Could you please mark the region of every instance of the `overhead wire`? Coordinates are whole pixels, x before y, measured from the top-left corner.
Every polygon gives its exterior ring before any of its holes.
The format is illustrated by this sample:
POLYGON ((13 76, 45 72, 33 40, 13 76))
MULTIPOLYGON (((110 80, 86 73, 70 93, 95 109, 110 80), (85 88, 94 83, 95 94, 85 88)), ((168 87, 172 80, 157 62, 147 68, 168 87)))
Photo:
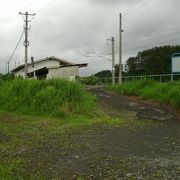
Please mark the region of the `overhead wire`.
MULTIPOLYGON (((153 37, 149 39, 139 40, 128 41, 129 43, 124 44, 127 45, 132 44, 132 42, 136 42, 133 44, 137 44, 137 43, 149 41, 150 43, 150 41, 155 39, 156 38, 165 36, 170 35, 174 35, 179 33, 180 32, 176 32, 172 33, 166 34, 161 35, 161 34, 154 36, 153 37)), ((142 8, 146 6, 152 1, 154 0, 148 0, 144 2, 138 6, 128 12, 127 12, 123 14, 122 15, 122 16, 126 16, 133 13, 134 11, 142 8)), ((141 49, 147 47, 152 47, 152 45, 146 45, 142 47, 140 47, 125 49, 124 52, 128 52, 141 49)), ((158 44, 168 43, 180 40, 180 39, 172 39, 170 40, 158 42, 158 44)), ((173 28, 169 28, 169 30, 171 29, 175 29, 173 28)), ((180 27, 178 26, 174 28, 180 27)), ((166 30, 165 32, 167 32, 166 30)))
MULTIPOLYGON (((140 46, 135 48, 125 49, 124 52, 128 52, 132 51, 136 50, 134 51, 147 47, 151 48, 149 47, 153 48, 152 45, 143 45, 145 46, 140 46)), ((167 41, 163 41, 156 43, 156 45, 154 46, 161 46, 161 44, 166 43, 174 42, 175 41, 179 41, 180 39, 174 39, 167 41), (157 45, 157 44, 158 44, 159 45, 157 45)))
POLYGON ((21 11, 24 11, 32 5, 35 0, 31 0, 21 11))
MULTIPOLYGON (((130 11, 122 15, 125 16, 131 14, 135 11, 135 10, 140 9, 144 7, 149 4, 152 0, 148 0, 144 2, 130 11)), ((52 0, 44 6, 39 9, 36 11, 37 13, 41 11, 50 4, 56 1, 57 0, 52 0)), ((153 39, 156 37, 153 37, 153 38, 145 40, 140 41, 136 41, 136 43, 141 42, 148 41, 153 39)), ((34 1, 35 0, 33 0, 23 9, 27 9, 34 1)), ((126 43, 129 44, 131 43, 126 43)), ((164 34, 163 36, 165 36, 164 34)), ((160 37, 159 35, 158 37, 160 37)))
MULTIPOLYGON (((179 34, 179 32, 175 32, 173 33, 166 34, 155 36, 152 37, 152 38, 141 40, 137 40, 131 41, 128 43, 124 43, 124 47, 126 47, 130 45, 131 46, 132 45, 136 45, 136 44, 145 42, 149 43, 153 40, 156 39, 156 41, 158 37, 159 38, 166 36, 167 37, 171 35, 173 36, 174 35, 179 34)), ((116 48, 119 48, 117 45, 116 48)))
POLYGON ((134 44, 142 42, 150 41, 156 39, 156 38, 160 38, 166 36, 175 35, 180 33, 178 32, 174 32, 176 33, 171 33, 162 35, 154 36, 152 38, 141 40, 135 40, 128 43, 123 44, 125 45, 134 44), (136 43, 133 43, 134 42, 136 43))
POLYGON ((133 13, 134 11, 142 8, 149 4, 151 1, 154 1, 152 0, 148 0, 144 1, 144 2, 140 4, 136 7, 127 12, 123 14, 122 15, 122 16, 126 16, 133 13))
MULTIPOLYGON (((171 35, 173 36, 174 35, 179 34, 179 32, 175 32, 173 33, 165 34, 152 37, 153 38, 148 39, 135 41, 135 40, 128 43, 125 43, 124 45, 125 49, 130 46, 133 45, 135 46, 139 43, 143 43, 144 42, 148 43, 152 43, 154 42, 150 42, 155 39, 157 40, 158 36, 160 38, 166 36, 167 37, 171 35)), ((162 42, 158 42, 161 43, 171 42, 177 40, 179 39, 171 39, 169 40, 164 41, 162 42)), ((148 47, 151 45, 145 45, 142 47, 148 47)), ((116 48, 117 49, 120 47, 117 45, 116 48)), ((137 48, 132 48, 135 49, 137 48)), ((130 49, 132 49, 131 47, 130 49)))
MULTIPOLYGON (((150 38, 153 38, 158 37, 162 35, 163 36, 167 35, 170 33, 166 34, 165 32, 169 32, 168 31, 172 32, 173 29, 177 29, 178 31, 178 32, 174 32, 171 34, 178 33, 179 32, 180 28, 179 30, 180 26, 180 25, 178 26, 172 27, 161 31, 161 33, 159 33, 155 36, 151 36, 150 38)), ((138 41, 138 39, 129 39, 131 40, 126 40, 126 42, 131 42, 138 41)), ((114 35, 117 36, 119 36, 119 34, 114 35)), ((149 40, 148 38, 147 40, 149 40)))
MULTIPOLYGON (((148 0, 144 1, 144 2, 140 4, 136 7, 127 12, 121 15, 123 16, 123 17, 133 13, 134 11, 142 8, 146 6, 151 2, 154 0, 148 0)), ((135 41, 135 40, 134 39, 134 41, 135 41)))
MULTIPOLYGON (((51 4, 56 1, 58 0, 52 0, 46 4, 42 7, 41 7, 35 11, 37 12, 35 13, 38 13, 51 4)), ((36 0, 32 0, 20 11, 24 11, 30 7, 35 1, 36 0)), ((33 16, 32 19, 31 18, 30 23, 34 18, 33 16)))
POLYGON ((10 57, 7 62, 9 63, 13 57, 20 43, 24 33, 24 29, 23 32, 21 34, 20 38, 19 38, 14 50, 13 51, 12 55, 10 57))
POLYGON ((58 0, 51 0, 50 2, 46 4, 42 7, 37 10, 36 13, 38 13, 51 4, 56 1, 58 0))

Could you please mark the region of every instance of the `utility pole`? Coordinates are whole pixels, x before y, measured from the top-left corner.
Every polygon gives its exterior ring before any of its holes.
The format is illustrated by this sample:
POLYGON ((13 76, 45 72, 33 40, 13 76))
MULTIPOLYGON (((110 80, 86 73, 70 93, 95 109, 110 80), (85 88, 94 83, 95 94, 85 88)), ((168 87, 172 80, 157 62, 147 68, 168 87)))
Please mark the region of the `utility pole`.
POLYGON ((115 82, 115 40, 113 36, 112 38, 112 81, 113 79, 112 83, 114 86, 115 82))
POLYGON ((123 34, 122 25, 122 16, 120 13, 119 21, 120 19, 119 26, 120 24, 119 29, 119 84, 123 83, 122 82, 122 68, 123 70, 122 63, 122 32, 123 34))
POLYGON ((111 39, 106 39, 112 42, 112 83, 114 86, 115 82, 115 41, 114 37, 111 37, 111 39))
POLYGON ((19 12, 19 14, 25 16, 25 24, 24 28, 25 32, 25 39, 24 43, 25 49, 25 78, 27 78, 28 72, 28 48, 29 44, 28 37, 28 29, 29 31, 28 23, 30 22, 28 18, 30 16, 34 16, 37 14, 30 14, 27 12, 25 13, 19 12))
POLYGON ((7 72, 9 75, 10 70, 9 65, 9 60, 7 63, 7 72))

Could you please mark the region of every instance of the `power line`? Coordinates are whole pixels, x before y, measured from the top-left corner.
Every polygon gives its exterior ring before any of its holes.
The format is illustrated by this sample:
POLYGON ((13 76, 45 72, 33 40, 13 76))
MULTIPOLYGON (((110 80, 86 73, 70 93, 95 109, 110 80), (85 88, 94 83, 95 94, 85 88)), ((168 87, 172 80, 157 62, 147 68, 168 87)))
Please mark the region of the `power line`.
MULTIPOLYGON (((136 43, 140 42, 149 41, 160 37, 172 35, 179 34, 179 30, 178 32, 169 33, 165 34, 167 33, 163 34, 158 34, 154 36, 152 36, 148 39, 140 40, 135 39, 137 40, 130 40, 125 42, 129 42, 124 44, 126 45, 131 44, 133 43, 131 42, 138 42, 136 43)), ((163 31, 166 32, 168 31, 163 31)))
POLYGON ((25 16, 25 25, 24 29, 25 35, 25 39, 24 43, 25 49, 25 78, 27 78, 28 74, 28 48, 29 44, 28 37, 29 23, 28 25, 29 21, 29 17, 32 17, 36 15, 35 13, 33 14, 31 14, 27 12, 25 13, 19 12, 20 15, 25 16))
MULTIPOLYGON (((36 13, 38 13, 51 4, 56 1, 58 0, 51 0, 50 2, 46 4, 42 7, 40 7, 37 11, 36 9, 36 13)), ((33 4, 35 0, 31 0, 21 11, 24 11, 33 4)), ((35 18, 33 18, 29 21, 31 21, 35 18)))
MULTIPOLYGON (((144 45, 146 46, 142 46, 135 48, 126 49, 125 52, 128 52, 140 49, 147 47, 152 47, 152 45, 144 45)), ((154 46, 159 46, 161 45, 160 44, 167 43, 176 41, 180 40, 180 39, 171 39, 173 40, 166 41, 162 41, 156 44, 158 44, 160 45, 156 45, 154 46)))
MULTIPOLYGON (((153 37, 149 39, 141 40, 128 41, 126 41, 130 43, 126 43, 124 44, 126 47, 130 45, 136 45, 138 43, 145 42, 149 43, 147 42, 151 43, 150 42, 155 39, 158 40, 156 38, 160 37, 160 38, 164 36, 173 35, 179 34, 179 32, 176 32, 172 33, 166 34, 155 36, 153 36, 153 37)), ((173 40, 169 40, 161 42, 161 43, 166 42, 168 42, 171 41, 169 42, 174 41, 177 39, 171 39, 173 40)), ((116 46, 116 49, 120 48, 118 47, 120 46, 116 46)))
MULTIPOLYGON (((98 53, 92 52, 90 52, 85 55, 87 58, 92 57, 92 58, 96 57, 94 58, 98 57, 102 58, 111 62, 112 62, 112 59, 105 57, 107 56, 101 55, 104 53, 100 53, 96 52, 98 53)), ((111 53, 111 55, 112 55, 112 54, 111 53)))
POLYGON ((16 45, 14 50, 13 51, 12 55, 10 57, 7 62, 8 66, 8 74, 9 72, 9 64, 15 53, 20 43, 24 33, 24 29, 23 32, 22 32, 20 37, 16 45))
POLYGON ((8 62, 10 62, 10 61, 14 55, 21 41, 22 37, 24 33, 24 29, 16 45, 15 49, 14 49, 12 54, 9 59, 8 62))
POLYGON ((171 33, 162 35, 154 36, 153 37, 149 39, 140 40, 136 40, 123 44, 126 46, 131 44, 135 44, 143 42, 151 41, 157 38, 160 38, 166 36, 179 34, 179 32, 175 32, 177 33, 171 33), (133 43, 134 42, 136 43, 133 43))
POLYGON ((51 1, 42 7, 38 10, 35 12, 38 13, 51 4, 56 1, 58 0, 51 0, 51 1))
MULTIPOLYGON (((180 33, 178 32, 180 31, 166 34, 159 35, 161 34, 159 34, 155 36, 150 37, 152 38, 141 40, 129 40, 129 41, 127 40, 125 41, 129 43, 124 43, 125 46, 132 45, 136 45, 137 43, 146 42, 150 42, 155 39, 157 40, 157 38, 160 38, 166 36, 167 37, 171 35, 172 36, 180 33)), ((120 48, 118 46, 117 45, 116 49, 120 48)))
POLYGON ((133 13, 134 11, 142 8, 146 6, 152 1, 154 0, 147 0, 145 1, 144 2, 133 9, 130 10, 132 11, 129 11, 122 15, 122 16, 126 16, 133 13))
POLYGON ((25 11, 26 9, 32 5, 35 0, 31 0, 21 11, 25 11))

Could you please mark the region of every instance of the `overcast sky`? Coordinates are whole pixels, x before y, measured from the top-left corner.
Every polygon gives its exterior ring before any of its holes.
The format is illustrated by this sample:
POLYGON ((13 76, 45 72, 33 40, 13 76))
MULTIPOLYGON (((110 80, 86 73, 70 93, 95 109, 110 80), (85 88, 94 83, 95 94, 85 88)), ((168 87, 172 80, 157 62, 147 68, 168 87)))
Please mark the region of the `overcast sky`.
MULTIPOLYGON (((31 23, 31 29, 29 33, 30 46, 29 51, 29 56, 34 56, 35 59, 38 59, 50 56, 56 56, 77 63, 85 62, 89 63, 88 68, 81 69, 81 75, 89 75, 96 72, 107 69, 111 69, 111 62, 104 59, 95 57, 87 58, 86 54, 90 52, 101 53, 110 58, 108 55, 111 51, 111 46, 107 43, 106 39, 114 35, 116 42, 116 63, 118 63, 118 32, 119 13, 123 13, 123 63, 130 57, 136 55, 138 51, 160 45, 175 45, 180 43, 180 15, 179 10, 180 4, 180 0, 53 0, 5 0, 0 0, 1 4, 0 9, 0 22, 1 26, 0 31, 0 73, 6 72, 6 62, 11 55, 23 30, 23 17, 18 14, 19 11, 33 13, 37 13, 37 14, 31 23)), ((24 52, 23 42, 24 37, 14 56, 10 63, 11 69, 20 63, 23 64, 24 52)))

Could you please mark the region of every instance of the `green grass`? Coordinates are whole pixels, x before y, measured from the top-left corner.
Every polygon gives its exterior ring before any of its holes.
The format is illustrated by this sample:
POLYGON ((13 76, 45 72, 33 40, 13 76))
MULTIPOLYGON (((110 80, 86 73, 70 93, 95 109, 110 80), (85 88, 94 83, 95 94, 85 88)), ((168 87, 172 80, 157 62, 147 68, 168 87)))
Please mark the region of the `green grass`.
MULTIPOLYGON (((15 80, 6 81, 0 80, 0 161, 0 179, 8 180, 13 179, 48 179, 47 176, 53 176, 55 180, 58 173, 52 168, 54 163, 59 158, 67 157, 72 152, 80 152, 87 148, 83 143, 79 143, 79 139, 84 137, 79 137, 79 133, 88 131, 88 133, 93 132, 98 128, 108 127, 109 128, 119 126, 125 127, 127 126, 133 129, 138 127, 143 129, 145 126, 160 125, 151 121, 139 121, 127 120, 122 117, 112 117, 108 115, 103 111, 101 112, 96 106, 96 101, 95 97, 88 94, 79 83, 66 81, 67 80, 50 80, 46 81, 26 80, 15 79, 15 80)), ((80 175, 77 179, 81 179, 80 175)))
MULTIPOLYGON (((107 126, 108 128, 113 127, 119 126, 140 127, 148 126, 155 123, 150 121, 146 122, 140 121, 128 121, 124 119, 120 118, 113 118, 105 114, 100 114, 96 113, 91 117, 84 115, 74 115, 70 117, 60 118, 50 118, 39 116, 20 115, 4 112, 0 112, 0 175, 1 179, 7 180, 12 179, 46 179, 45 176, 46 173, 39 172, 38 170, 42 168, 41 165, 46 166, 46 161, 49 162, 51 158, 46 152, 47 150, 44 146, 50 147, 55 150, 58 149, 58 153, 62 150, 65 154, 73 150, 83 149, 85 147, 77 143, 76 141, 72 143, 72 135, 76 136, 76 133, 86 130, 86 129, 94 131, 95 128, 107 126), (41 149, 40 153, 42 164, 33 164, 33 160, 35 161, 36 154, 32 153, 34 149, 41 149), (37 171, 32 171, 31 173, 28 172, 36 166, 37 171)), ((49 153, 53 156, 53 152, 49 149, 49 153)), ((47 166, 51 166, 48 163, 47 166)))
POLYGON ((30 80, 26 80, 16 79, 14 80, 6 81, 0 80, 0 110, 11 112, 15 112, 23 114, 41 115, 46 116, 64 117, 68 114, 74 114, 87 113, 92 110, 95 106, 95 98, 87 93, 85 91, 78 82, 72 82, 65 80, 50 80, 44 81, 30 80))
POLYGON ((107 87, 108 90, 111 90, 116 92, 122 95, 134 95, 139 96, 143 99, 147 99, 154 100, 167 104, 169 104, 177 108, 180 108, 180 82, 172 83, 171 82, 167 83, 159 83, 154 81, 148 80, 144 80, 146 81, 137 81, 124 83, 121 85, 116 85, 107 87))

